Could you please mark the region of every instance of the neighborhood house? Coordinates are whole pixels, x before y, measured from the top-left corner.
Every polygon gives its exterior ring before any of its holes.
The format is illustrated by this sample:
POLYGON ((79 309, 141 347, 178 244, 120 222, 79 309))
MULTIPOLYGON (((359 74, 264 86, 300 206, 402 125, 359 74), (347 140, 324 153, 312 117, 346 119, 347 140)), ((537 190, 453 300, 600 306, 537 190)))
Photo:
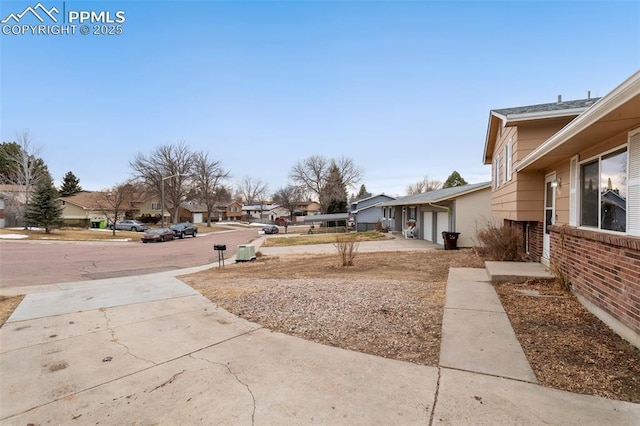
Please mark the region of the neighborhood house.
POLYGON ((602 98, 589 98, 573 101, 562 101, 561 96, 555 103, 491 110, 484 151, 484 163, 492 165, 491 206, 493 215, 507 225, 519 228, 524 238, 524 248, 531 257, 544 263, 568 282, 581 302, 603 321, 636 346, 640 347, 640 71, 602 98))
POLYGON ((438 244, 444 245, 443 232, 459 232, 457 247, 471 247, 476 244, 474 238, 478 230, 483 228, 495 220, 491 214, 491 185, 489 181, 484 183, 470 184, 401 197, 395 200, 385 202, 380 205, 383 210, 386 220, 393 224, 392 230, 403 231, 405 237, 419 238, 438 244))

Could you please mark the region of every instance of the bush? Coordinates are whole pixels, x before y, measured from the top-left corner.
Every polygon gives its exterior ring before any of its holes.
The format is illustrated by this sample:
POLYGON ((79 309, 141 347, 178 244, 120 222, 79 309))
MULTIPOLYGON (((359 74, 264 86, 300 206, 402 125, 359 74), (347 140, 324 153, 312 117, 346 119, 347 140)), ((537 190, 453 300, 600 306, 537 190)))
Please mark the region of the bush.
POLYGON ((506 226, 498 226, 494 224, 489 224, 487 228, 477 231, 476 237, 482 246, 482 251, 490 260, 501 261, 521 261, 523 258, 523 250, 522 252, 523 238, 521 233, 516 227, 506 226))
POLYGON ((334 244, 337 250, 342 261, 342 266, 353 266, 353 262, 357 254, 357 251, 359 244, 348 237, 344 235, 338 235, 334 244))

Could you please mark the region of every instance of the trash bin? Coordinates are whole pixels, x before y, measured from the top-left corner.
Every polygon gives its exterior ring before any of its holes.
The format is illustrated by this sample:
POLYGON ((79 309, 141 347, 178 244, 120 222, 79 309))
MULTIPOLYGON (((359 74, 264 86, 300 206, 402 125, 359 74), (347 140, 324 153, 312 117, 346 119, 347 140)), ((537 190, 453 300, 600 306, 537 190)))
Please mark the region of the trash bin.
POLYGON ((444 240, 445 250, 456 250, 458 249, 457 244, 458 236, 461 234, 457 232, 453 232, 443 231, 442 234, 444 240))

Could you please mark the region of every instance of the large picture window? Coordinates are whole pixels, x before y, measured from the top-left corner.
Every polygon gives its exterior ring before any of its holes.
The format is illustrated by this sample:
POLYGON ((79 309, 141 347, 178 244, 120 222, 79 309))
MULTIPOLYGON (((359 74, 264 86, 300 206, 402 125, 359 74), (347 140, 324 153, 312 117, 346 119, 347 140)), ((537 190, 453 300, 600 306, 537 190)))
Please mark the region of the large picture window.
POLYGON ((582 164, 580 168, 580 197, 581 225, 606 230, 621 232, 626 232, 627 202, 627 151, 625 147, 582 164))

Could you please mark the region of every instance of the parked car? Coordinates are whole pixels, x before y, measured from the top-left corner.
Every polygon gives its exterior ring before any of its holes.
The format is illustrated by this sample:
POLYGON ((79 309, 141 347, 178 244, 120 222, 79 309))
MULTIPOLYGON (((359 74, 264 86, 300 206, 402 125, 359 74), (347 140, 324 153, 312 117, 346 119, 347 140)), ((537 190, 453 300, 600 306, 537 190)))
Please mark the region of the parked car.
POLYGON ((185 238, 186 235, 191 235, 192 237, 196 237, 198 230, 197 226, 189 222, 185 222, 181 223, 177 223, 169 227, 174 232, 175 236, 181 239, 185 238))
POLYGON ((273 225, 270 225, 263 227, 262 230, 264 233, 265 234, 277 234, 279 233, 279 229, 277 226, 273 225))
POLYGON ((275 224, 280 226, 284 226, 287 225, 287 226, 291 225, 291 220, 285 217, 279 217, 275 219, 275 224))
MULTIPOLYGON (((116 230, 126 230, 139 232, 147 230, 148 226, 144 223, 140 222, 136 220, 125 220, 116 222, 115 227, 116 230)), ((114 225, 111 225, 111 229, 114 229, 114 225)))
POLYGON ((141 239, 143 243, 152 242, 163 242, 169 240, 173 240, 175 237, 174 231, 169 228, 156 228, 158 229, 153 229, 146 231, 144 235, 141 239))

